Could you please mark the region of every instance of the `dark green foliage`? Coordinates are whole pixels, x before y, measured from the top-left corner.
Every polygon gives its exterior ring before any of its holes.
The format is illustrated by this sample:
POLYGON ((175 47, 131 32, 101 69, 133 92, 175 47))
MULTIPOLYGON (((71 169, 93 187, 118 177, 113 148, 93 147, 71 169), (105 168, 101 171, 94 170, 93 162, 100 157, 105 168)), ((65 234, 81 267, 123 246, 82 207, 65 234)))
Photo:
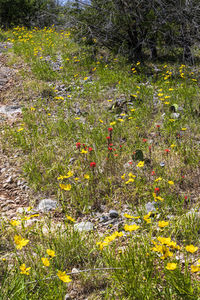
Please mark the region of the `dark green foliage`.
POLYGON ((57 1, 53 0, 0 0, 0 26, 5 27, 3 28, 19 25, 23 25, 27 27, 36 26, 49 26, 53 24, 56 20, 58 11, 57 10, 58 6, 57 1))
POLYGON ((182 53, 183 60, 192 63, 193 59, 191 48, 199 39, 200 17, 199 19, 200 9, 199 1, 195 0, 188 1, 184 0, 180 1, 174 0, 111 0, 93 0, 88 4, 81 4, 85 1, 75 1, 80 4, 78 9, 76 8, 72 10, 74 24, 77 29, 77 36, 81 38, 83 36, 87 37, 87 42, 102 45, 112 50, 116 53, 121 53, 129 57, 130 60, 143 60, 147 55, 152 59, 156 59, 160 49, 165 53, 175 50, 176 51, 180 49, 182 53))

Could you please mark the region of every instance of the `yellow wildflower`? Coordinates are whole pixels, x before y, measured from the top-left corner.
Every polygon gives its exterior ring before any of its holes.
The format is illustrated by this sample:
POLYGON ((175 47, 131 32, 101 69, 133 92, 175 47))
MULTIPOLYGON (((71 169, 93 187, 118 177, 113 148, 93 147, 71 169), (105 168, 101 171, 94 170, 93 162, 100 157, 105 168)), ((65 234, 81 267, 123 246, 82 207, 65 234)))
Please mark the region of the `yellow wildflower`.
POLYGON ((161 181, 163 179, 160 177, 156 179, 155 178, 155 182, 161 181))
POLYGON ((173 181, 169 181, 168 182, 170 185, 174 185, 174 182, 173 181))
POLYGON ((43 257, 41 258, 43 265, 48 267, 50 264, 49 260, 48 259, 48 258, 43 257))
POLYGON ((163 197, 158 196, 157 195, 156 199, 161 201, 161 202, 165 200, 162 198, 163 197))
POLYGON ((75 218, 74 220, 71 216, 67 216, 66 214, 66 217, 69 221, 74 222, 75 222, 75 218))
POLYGON ((32 268, 30 267, 26 268, 26 265, 24 264, 23 263, 20 267, 21 272, 20 273, 25 275, 29 275, 29 270, 32 268))
POLYGON ((127 184, 134 182, 134 180, 135 179, 131 178, 129 180, 124 183, 127 184))
POLYGON ((27 239, 22 238, 21 236, 16 235, 15 234, 14 239, 16 246, 16 248, 21 250, 22 248, 28 244, 29 240, 27 239))
POLYGON ((137 176, 135 175, 131 172, 127 175, 130 177, 135 178, 137 176))
POLYGON ((108 245, 109 244, 108 240, 107 242, 103 241, 104 242, 97 242, 96 245, 98 245, 101 251, 102 251, 104 247, 108 245))
POLYGON ((159 227, 162 228, 163 228, 169 225, 169 222, 163 221, 159 221, 158 224, 159 227))
POLYGON ((150 224, 151 223, 151 219, 149 218, 145 219, 144 219, 147 224, 150 224))
POLYGON ((72 171, 68 171, 66 178, 72 177, 73 176, 73 172, 72 171))
POLYGON ((58 270, 57 277, 58 275, 59 279, 66 283, 67 283, 71 282, 71 278, 67 275, 65 271, 63 272, 58 270))
POLYGON ((164 259, 165 259, 165 258, 173 256, 173 253, 169 251, 169 250, 165 245, 161 245, 157 244, 154 242, 154 246, 155 245, 152 249, 153 251, 161 253, 163 255, 159 258, 164 259))
POLYGON ((12 226, 18 226, 20 223, 20 221, 16 220, 11 220, 10 223, 12 226))
POLYGON ((89 152, 86 150, 82 149, 81 152, 83 154, 87 154, 89 152))
POLYGON ((132 216, 126 213, 125 212, 124 217, 125 217, 129 219, 139 219, 141 217, 139 216, 132 216))
POLYGON ((68 171, 67 175, 60 175, 57 179, 57 180, 61 180, 69 178, 73 176, 73 172, 72 171, 68 171))
POLYGON ((64 190, 69 191, 71 190, 71 184, 66 184, 68 185, 63 184, 59 184, 60 188, 64 190))
POLYGON ((151 212, 150 212, 142 218, 145 220, 147 219, 151 216, 151 212))
POLYGON ((47 249, 46 252, 49 256, 54 257, 56 256, 55 253, 56 252, 50 249, 47 249))
POLYGON ((196 265, 191 265, 191 272, 193 273, 200 272, 200 266, 199 265, 195 266, 196 265))
POLYGON ((166 269, 169 270, 175 270, 177 268, 177 264, 175 263, 167 263, 166 269))
POLYGON ((143 167, 144 165, 144 161, 140 161, 137 165, 137 167, 143 167))
POLYGON ((167 244, 167 245, 171 242, 171 238, 169 237, 170 238, 158 237, 157 240, 163 244, 167 244))
POLYGON ((24 128, 20 128, 16 131, 19 132, 24 130, 24 128))
POLYGON ((140 228, 140 226, 135 224, 131 225, 125 224, 124 226, 124 230, 127 231, 134 231, 140 228))
POLYGON ((198 247, 196 247, 193 245, 187 245, 185 248, 187 252, 193 253, 197 251, 198 249, 198 247))
POLYGON ((84 177, 85 179, 89 180, 90 178, 89 174, 85 174, 84 177))

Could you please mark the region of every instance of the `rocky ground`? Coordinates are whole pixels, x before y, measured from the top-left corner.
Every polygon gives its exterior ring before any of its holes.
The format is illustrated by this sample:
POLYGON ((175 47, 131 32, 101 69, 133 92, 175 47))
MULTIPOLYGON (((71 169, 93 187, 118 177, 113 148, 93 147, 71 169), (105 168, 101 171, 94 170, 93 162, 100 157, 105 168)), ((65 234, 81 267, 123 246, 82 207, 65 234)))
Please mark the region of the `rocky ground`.
MULTIPOLYGON (((0 154, 0 210, 4 216, 5 215, 10 218, 14 217, 17 211, 20 207, 27 206, 29 197, 28 192, 28 187, 25 181, 22 177, 22 172, 18 159, 19 153, 14 153, 12 148, 9 154, 4 153, 4 147, 1 141, 0 154)), ((11 126, 21 118, 21 107, 20 103, 16 100, 6 96, 12 89, 13 85, 15 85, 17 74, 17 70, 13 68, 8 67, 6 61, 7 56, 5 51, 10 48, 11 44, 0 43, 0 125, 1 133, 3 133, 3 125, 11 126)))

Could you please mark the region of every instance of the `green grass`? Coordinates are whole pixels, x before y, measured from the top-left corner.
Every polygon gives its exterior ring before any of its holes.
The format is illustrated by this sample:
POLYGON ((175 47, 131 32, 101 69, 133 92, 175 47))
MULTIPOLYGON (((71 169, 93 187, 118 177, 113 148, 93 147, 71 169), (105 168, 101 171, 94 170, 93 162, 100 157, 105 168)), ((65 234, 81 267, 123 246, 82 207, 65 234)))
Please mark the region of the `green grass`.
POLYGON ((39 216, 40 225, 25 226, 23 215, 17 217, 23 225, 15 227, 7 221, 2 221, 0 232, 2 243, 0 250, 3 259, 0 263, 1 292, 0 297, 4 299, 62 299, 67 292, 75 292, 74 299, 78 299, 83 295, 89 299, 198 299, 200 295, 199 274, 200 268, 191 273, 191 265, 199 265, 199 249, 191 253, 186 251, 186 245, 199 246, 199 162, 199 98, 200 88, 198 83, 199 69, 173 64, 151 63, 130 65, 124 58, 114 57, 104 49, 99 49, 95 58, 92 49, 75 43, 68 32, 51 29, 28 31, 22 28, 16 28, 13 32, 5 33, 13 44, 13 49, 10 55, 9 65, 24 61, 26 67, 20 74, 24 82, 24 98, 23 119, 12 127, 5 125, 2 146, 5 153, 16 150, 24 154, 20 158, 26 180, 34 192, 39 192, 46 196, 55 198, 60 202, 59 218, 39 216), (139 228, 132 232, 124 231, 124 224, 131 225, 132 219, 127 219, 119 226, 118 231, 123 232, 122 236, 113 235, 112 227, 101 236, 98 229, 91 233, 78 234, 67 221, 66 214, 79 221, 83 218, 91 219, 91 213, 100 210, 101 205, 106 205, 106 210, 113 208, 123 211, 126 204, 131 214, 139 215, 140 222, 134 219, 139 228), (69 272, 74 268, 86 271, 70 275, 72 282, 65 284, 56 275, 58 270, 69 272), (50 267, 43 267, 41 257, 47 257, 45 249, 53 249, 57 256, 52 258, 50 267), (14 234, 30 240, 28 244, 20 250, 15 249, 14 234), (145 204, 155 200, 157 211, 146 217, 145 204), (19 268, 24 262, 31 270, 29 275, 21 274, 19 268), (158 237, 170 238, 176 245, 159 241, 158 237), (167 263, 176 263, 176 270, 166 270, 167 263), (164 227, 159 227, 159 221, 170 222, 164 227), (144 158, 137 158, 137 150, 141 150, 144 158), (192 208, 196 209, 196 214, 186 214, 192 208), (173 106, 179 114, 179 118, 173 115, 173 106), (43 229, 49 226, 50 230, 44 234, 43 229), (90 162, 96 162, 96 167, 90 166, 90 162), (139 161, 144 161, 144 165, 138 166, 139 161), (60 228, 56 227, 56 223, 61 224, 60 228), (112 133, 107 129, 112 127, 112 133), (160 71, 155 71, 156 66, 160 71), (80 149, 77 143, 81 143, 80 149))

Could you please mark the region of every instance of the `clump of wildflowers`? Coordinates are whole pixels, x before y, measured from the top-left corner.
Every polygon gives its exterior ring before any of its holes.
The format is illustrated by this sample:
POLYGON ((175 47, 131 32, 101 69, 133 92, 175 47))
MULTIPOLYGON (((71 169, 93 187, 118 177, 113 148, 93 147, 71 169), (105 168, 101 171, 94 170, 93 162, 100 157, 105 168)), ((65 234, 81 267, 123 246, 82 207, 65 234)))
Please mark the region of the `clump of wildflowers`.
POLYGON ((14 239, 16 245, 16 249, 19 249, 20 250, 29 243, 29 240, 27 239, 22 238, 21 236, 16 235, 15 234, 14 239))

